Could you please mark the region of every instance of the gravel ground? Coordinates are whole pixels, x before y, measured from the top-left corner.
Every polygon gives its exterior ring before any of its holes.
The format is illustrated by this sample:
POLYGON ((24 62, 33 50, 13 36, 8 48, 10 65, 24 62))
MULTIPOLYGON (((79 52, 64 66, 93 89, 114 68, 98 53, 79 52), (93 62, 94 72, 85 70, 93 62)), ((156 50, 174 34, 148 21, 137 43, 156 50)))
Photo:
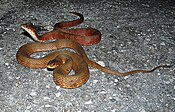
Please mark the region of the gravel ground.
POLYGON ((84 1, 86 0, 53 0, 42 1, 30 0, 0 0, 0 81, 0 111, 3 112, 175 112, 175 71, 174 67, 175 59, 175 3, 168 0, 157 0, 145 1, 143 2, 139 0, 110 0, 106 1, 94 0, 84 1), (108 68, 122 72, 138 69, 150 69, 155 66, 162 64, 169 64, 174 65, 168 69, 160 69, 146 75, 141 73, 132 76, 120 77, 107 74, 92 68, 90 68, 91 77, 87 83, 81 87, 76 89, 64 89, 55 85, 52 79, 52 71, 48 71, 45 69, 29 69, 17 63, 15 55, 19 47, 26 43, 32 42, 33 41, 22 33, 24 32, 19 26, 24 23, 32 23, 41 28, 40 31, 44 29, 48 31, 52 30, 54 24, 58 22, 75 19, 76 17, 68 13, 71 11, 79 12, 84 15, 85 19, 84 23, 76 27, 90 27, 98 29, 102 34, 102 39, 100 43, 96 45, 85 47, 84 48, 89 58, 97 62, 103 62, 108 68))

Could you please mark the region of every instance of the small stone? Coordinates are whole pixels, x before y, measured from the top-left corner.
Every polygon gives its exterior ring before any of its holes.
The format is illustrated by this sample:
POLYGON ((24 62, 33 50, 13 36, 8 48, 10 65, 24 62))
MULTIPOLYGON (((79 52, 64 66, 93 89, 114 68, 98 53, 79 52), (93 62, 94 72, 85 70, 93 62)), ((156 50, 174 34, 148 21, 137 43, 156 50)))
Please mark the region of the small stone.
POLYGON ((159 73, 156 75, 160 76, 162 74, 159 73))
POLYGON ((20 76, 19 76, 17 77, 16 78, 16 79, 20 79, 20 76))
POLYGON ((115 79, 114 82, 118 82, 118 79, 115 79))
POLYGON ((45 107, 47 108, 52 107, 52 105, 46 104, 45 107))
POLYGON ((120 28, 120 26, 117 26, 117 28, 120 28))
POLYGON ((57 93, 55 93, 56 98, 57 97, 60 97, 61 93, 59 92, 57 93))
POLYGON ((5 63, 6 66, 9 66, 9 63, 5 63))
POLYGON ((20 85, 17 83, 15 83, 15 86, 18 87, 20 85))
POLYGON ((131 86, 128 84, 125 86, 129 88, 131 86))
POLYGON ((88 101, 83 104, 93 104, 91 100, 88 101))
POLYGON ((33 91, 29 94, 32 96, 36 96, 38 94, 34 91, 33 91))
POLYGON ((30 112, 30 110, 26 110, 23 112, 30 112))
POLYGON ((175 101, 175 98, 173 98, 171 99, 175 101))
POLYGON ((50 86, 48 85, 46 85, 46 88, 50 88, 50 86))
POLYGON ((43 97, 44 100, 49 100, 51 98, 47 97, 43 97))
POLYGON ((93 80, 93 82, 95 85, 98 81, 99 80, 93 80))
POLYGON ((105 63, 102 61, 98 61, 97 63, 102 66, 105 67, 105 63))
POLYGON ((166 43, 162 42, 159 44, 165 46, 165 44, 166 43))
POLYGON ((128 79, 128 76, 125 76, 124 79, 128 79))
POLYGON ((56 89, 59 90, 60 88, 60 86, 56 86, 56 89))

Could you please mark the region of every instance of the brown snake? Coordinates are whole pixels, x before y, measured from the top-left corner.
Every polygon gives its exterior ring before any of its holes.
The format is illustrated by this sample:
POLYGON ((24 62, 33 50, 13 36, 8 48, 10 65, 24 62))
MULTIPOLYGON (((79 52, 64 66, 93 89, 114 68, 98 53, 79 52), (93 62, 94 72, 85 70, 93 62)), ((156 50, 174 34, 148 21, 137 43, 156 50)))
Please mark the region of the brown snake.
MULTIPOLYGON (((154 68, 150 70, 134 70, 129 72, 123 73, 119 73, 121 72, 111 70, 104 67, 103 67, 95 62, 90 60, 87 56, 84 50, 81 45, 77 42, 73 40, 69 39, 60 39, 53 42, 47 43, 39 43, 41 42, 30 43, 26 44, 19 48, 18 53, 17 51, 16 57, 17 61, 22 65, 31 68, 55 68, 53 74, 53 79, 56 85, 59 85, 60 87, 67 88, 76 88, 81 86, 88 81, 89 77, 89 72, 88 65, 101 71, 106 73, 115 75, 120 76, 125 76, 138 73, 149 73, 161 67, 171 67, 167 65, 161 65, 154 68), (75 51, 75 53, 70 51, 63 50, 54 52, 47 55, 41 58, 35 58, 31 57, 31 54, 39 52, 43 52, 53 50, 57 50, 62 48, 69 48, 75 51), (68 75, 72 68, 75 72, 75 75, 68 75)), ((71 21, 68 22, 71 23, 71 21)), ((64 26, 65 22, 63 25, 64 26)))

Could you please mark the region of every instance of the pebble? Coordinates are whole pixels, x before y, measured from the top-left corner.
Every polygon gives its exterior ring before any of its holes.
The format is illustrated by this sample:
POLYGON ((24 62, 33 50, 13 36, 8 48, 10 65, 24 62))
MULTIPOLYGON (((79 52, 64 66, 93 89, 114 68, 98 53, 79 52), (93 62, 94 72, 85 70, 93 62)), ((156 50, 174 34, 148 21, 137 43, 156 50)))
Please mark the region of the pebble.
POLYGON ((94 103, 90 100, 84 103, 85 104, 92 104, 94 103))
POLYGON ((18 76, 14 78, 19 79, 20 79, 20 76, 18 76))
POLYGON ((57 97, 60 97, 61 93, 59 92, 57 93, 55 93, 56 98, 57 97))
POLYGON ((159 44, 165 46, 165 44, 166 43, 162 42, 159 44))
POLYGON ((93 82, 95 85, 98 81, 99 80, 93 80, 93 82))
POLYGON ((26 110, 23 112, 30 112, 30 110, 26 110))
POLYGON ((105 67, 105 63, 102 61, 98 61, 97 63, 102 66, 105 67))
POLYGON ((29 94, 32 96, 36 96, 38 94, 34 91, 33 91, 29 94))
POLYGON ((43 97, 44 100, 49 100, 51 98, 47 97, 43 97))
POLYGON ((118 79, 115 79, 114 82, 118 82, 118 79))
POLYGON ((52 105, 46 104, 45 107, 47 108, 52 107, 52 105))
POLYGON ((128 79, 128 76, 124 76, 124 79, 128 79))
POLYGON ((9 66, 9 63, 5 63, 6 66, 9 66))

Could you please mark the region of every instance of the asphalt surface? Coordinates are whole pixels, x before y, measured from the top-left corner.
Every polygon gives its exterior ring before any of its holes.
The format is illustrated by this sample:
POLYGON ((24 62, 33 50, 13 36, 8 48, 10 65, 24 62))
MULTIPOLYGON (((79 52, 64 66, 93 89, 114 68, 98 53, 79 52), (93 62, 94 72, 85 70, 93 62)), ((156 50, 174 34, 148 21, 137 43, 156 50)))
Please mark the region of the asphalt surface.
POLYGON ((0 83, 0 112, 175 112, 175 70, 174 66, 175 62, 175 2, 168 0, 153 0, 149 1, 133 0, 107 0, 109 1, 91 0, 87 1, 83 0, 49 0, 45 1, 27 0, 1 0, 0 3, 0 83), (42 33, 52 30, 54 23, 76 19, 76 17, 68 13, 73 11, 82 13, 84 15, 85 19, 84 23, 76 27, 84 28, 89 27, 97 29, 102 33, 102 39, 100 43, 92 46, 87 46, 83 47, 90 59, 103 64, 108 68, 122 72, 139 69, 150 69, 161 64, 169 64, 173 67, 166 69, 160 69, 148 74, 139 73, 135 75, 123 77, 115 76, 102 72, 93 68, 89 67, 91 76, 88 82, 79 88, 73 89, 64 89, 55 85, 52 79, 52 71, 47 71, 47 69, 30 69, 18 64, 15 56, 19 47, 27 43, 33 42, 28 36, 24 35, 24 31, 20 27, 21 24, 27 23, 31 23, 37 27, 39 32, 42 33))

